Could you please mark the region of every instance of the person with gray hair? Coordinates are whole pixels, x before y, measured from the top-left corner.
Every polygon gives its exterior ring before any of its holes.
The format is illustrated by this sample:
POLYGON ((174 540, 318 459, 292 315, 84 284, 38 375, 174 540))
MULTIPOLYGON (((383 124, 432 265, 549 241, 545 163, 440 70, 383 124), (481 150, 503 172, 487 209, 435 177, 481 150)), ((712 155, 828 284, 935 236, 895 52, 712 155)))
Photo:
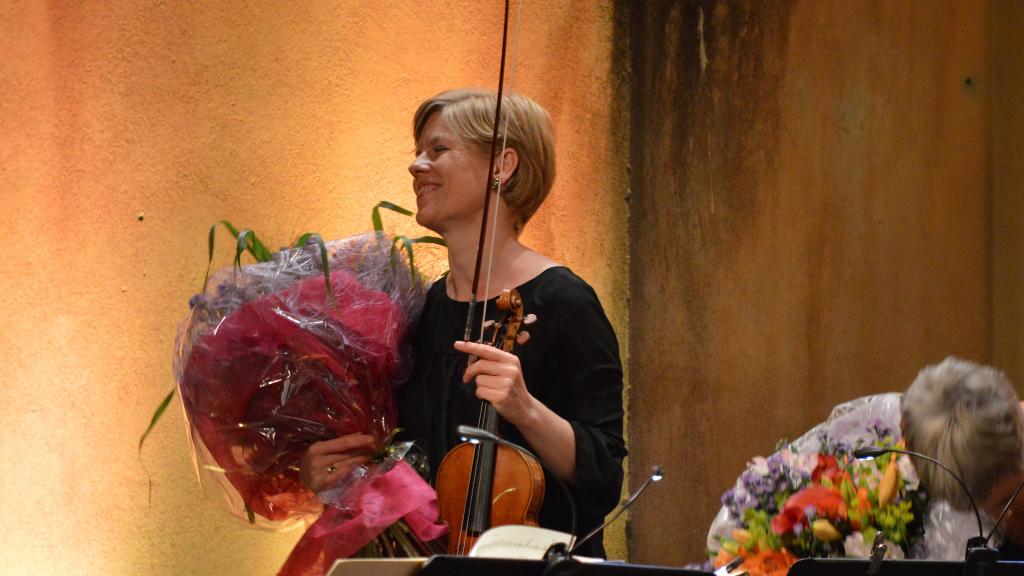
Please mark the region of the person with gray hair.
MULTIPOLYGON (((942 362, 922 369, 904 395, 901 413, 901 429, 908 449, 933 457, 957 473, 979 505, 993 519, 997 518, 1016 485, 1024 478, 1024 411, 1014 387, 1003 373, 991 367, 950 357, 942 362)), ((951 475, 931 463, 914 462, 922 484, 932 499, 945 501, 958 510, 970 510, 969 498, 951 475)), ((1014 516, 1011 511, 1004 526, 1007 545, 1012 546, 1024 543, 1024 521, 1014 516)), ((1015 502, 1015 509, 1024 510, 1023 504, 1015 502)))
MULTIPOLYGON (((858 398, 836 406, 827 419, 790 444, 788 448, 799 454, 813 454, 822 451, 826 445, 868 446, 882 439, 872 431, 878 429, 898 431, 894 441, 904 440, 907 449, 937 459, 961 477, 982 510, 986 535, 1024 476, 1024 410, 1015 390, 1005 375, 994 368, 951 357, 940 363, 923 367, 904 394, 888 393, 858 398)), ((963 489, 947 472, 923 460, 914 459, 912 465, 929 500, 923 519, 924 537, 908 550, 911 558, 943 560, 962 560, 968 538, 978 535, 974 512, 963 489)), ((1021 559, 1024 542, 1024 498, 1023 494, 1017 499, 992 541, 1001 548, 1003 559, 1021 559)), ((740 523, 724 505, 708 531, 708 548, 717 552, 720 537, 729 535, 740 523)), ((743 488, 740 479, 728 495, 743 488)))

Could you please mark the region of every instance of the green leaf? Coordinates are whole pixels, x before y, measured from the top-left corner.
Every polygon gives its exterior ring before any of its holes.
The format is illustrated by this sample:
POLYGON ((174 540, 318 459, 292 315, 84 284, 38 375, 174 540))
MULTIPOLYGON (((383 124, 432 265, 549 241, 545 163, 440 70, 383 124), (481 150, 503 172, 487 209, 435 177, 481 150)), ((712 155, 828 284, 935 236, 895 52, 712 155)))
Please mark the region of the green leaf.
POLYGON ((211 225, 208 237, 208 265, 205 273, 202 292, 206 292, 209 275, 212 263, 215 241, 215 232, 217 224, 221 224, 231 233, 233 237, 237 238, 239 233, 237 229, 227 220, 221 220, 211 225))
POLYGON ((296 248, 304 248, 310 240, 314 241, 320 250, 321 269, 324 277, 325 287, 332 306, 334 305, 334 301, 333 292, 331 287, 329 266, 328 261, 328 253, 324 242, 319 234, 310 232, 302 234, 295 243, 296 248))
POLYGON ((245 229, 240 231, 236 238, 236 250, 233 262, 235 267, 240 269, 241 265, 240 261, 241 259, 241 255, 248 249, 249 243, 249 237, 253 232, 249 229, 245 229))
POLYGON ((221 220, 219 223, 223 224, 228 230, 236 240, 239 235, 239 230, 234 226, 227 220, 221 220))
POLYGON ((387 201, 380 201, 372 210, 371 217, 373 225, 374 231, 379 232, 383 232, 383 225, 379 210, 382 208, 388 209, 403 215, 409 216, 413 215, 413 212, 409 210, 387 201))
POLYGON ((401 242, 406 252, 409 261, 409 265, 415 279, 415 271, 413 247, 412 239, 403 235, 394 236, 394 242, 401 242))
POLYGON ((292 246, 295 248, 300 248, 305 246, 310 238, 318 235, 312 232, 308 232, 299 236, 292 246))
POLYGON ((139 440, 138 447, 139 452, 141 452, 144 442, 164 413, 169 405, 175 394, 177 388, 172 388, 154 412, 149 425, 139 440))
POLYGON ((433 236, 422 236, 411 239, 412 244, 426 243, 438 245, 446 247, 446 242, 442 238, 433 236))
POLYGON ((202 293, 205 294, 207 287, 209 275, 212 264, 213 254, 214 250, 216 223, 211 225, 208 236, 208 265, 204 277, 202 293))
POLYGON ((273 259, 273 254, 256 236, 254 232, 251 236, 252 243, 249 249, 251 253, 258 262, 266 262, 273 259))
MULTIPOLYGON (((417 272, 414 261, 414 254, 413 247, 415 244, 424 243, 434 244, 442 246, 447 246, 442 238, 431 236, 423 236, 415 238, 410 238, 404 235, 397 235, 393 237, 393 243, 401 243, 407 255, 411 274, 415 282, 417 272)), ((396 264, 393 260, 392 265, 396 264)))
POLYGON ((240 259, 243 252, 248 251, 257 262, 266 262, 272 259, 273 255, 258 238, 253 230, 249 229, 240 230, 236 238, 236 252, 234 262, 235 268, 241 268, 240 259))

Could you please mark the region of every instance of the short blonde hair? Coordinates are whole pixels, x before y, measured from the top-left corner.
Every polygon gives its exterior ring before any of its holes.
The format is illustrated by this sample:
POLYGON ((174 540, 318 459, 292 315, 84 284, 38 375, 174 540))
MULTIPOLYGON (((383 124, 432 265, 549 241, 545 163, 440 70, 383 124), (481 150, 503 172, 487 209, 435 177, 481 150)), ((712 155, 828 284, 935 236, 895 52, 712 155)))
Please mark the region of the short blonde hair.
MULTIPOLYGON (((997 369, 950 357, 941 363, 923 368, 906 392, 902 404, 901 427, 908 449, 923 453, 936 459, 959 474, 976 500, 984 500, 994 486, 1004 475, 1021 471, 1024 446, 1024 418, 1017 393, 1005 375, 997 369)), ((923 462, 914 464, 920 472, 921 483, 930 496, 945 500, 955 507, 968 508, 969 501, 955 480, 938 467, 923 462)))
MULTIPOLYGON (((502 197, 512 214, 516 232, 520 231, 541 205, 549 193, 555 179, 555 143, 549 115, 542 107, 528 97, 517 94, 507 94, 502 97, 501 116, 508 119, 507 147, 515 150, 518 157, 518 167, 502 187, 502 197)), ((443 120, 457 135, 466 141, 478 145, 485 154, 489 154, 493 135, 493 125, 497 96, 491 91, 480 89, 456 89, 443 92, 425 101, 418 107, 413 120, 413 136, 418 141, 427 122, 433 114, 440 113, 443 120)), ((498 143, 502 141, 505 124, 504 119, 499 124, 498 143)))

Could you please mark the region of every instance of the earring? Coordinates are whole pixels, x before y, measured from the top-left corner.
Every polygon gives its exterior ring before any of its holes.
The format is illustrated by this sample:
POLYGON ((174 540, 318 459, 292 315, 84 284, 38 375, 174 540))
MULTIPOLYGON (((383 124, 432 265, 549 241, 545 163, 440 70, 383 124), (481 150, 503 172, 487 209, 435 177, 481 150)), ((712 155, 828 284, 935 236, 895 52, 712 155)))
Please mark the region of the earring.
POLYGON ((494 177, 491 185, 492 189, 498 189, 499 186, 501 182, 500 183, 500 178, 496 177, 494 177))

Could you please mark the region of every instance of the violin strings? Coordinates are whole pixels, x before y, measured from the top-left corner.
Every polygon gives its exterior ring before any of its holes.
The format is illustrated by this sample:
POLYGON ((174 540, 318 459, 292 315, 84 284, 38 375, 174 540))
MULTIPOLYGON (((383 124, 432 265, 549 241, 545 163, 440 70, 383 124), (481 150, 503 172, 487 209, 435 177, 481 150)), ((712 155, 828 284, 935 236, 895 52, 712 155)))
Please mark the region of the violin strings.
MULTIPOLYGON (((494 212, 492 220, 490 246, 488 252, 488 267, 485 279, 484 299, 482 306, 478 341, 482 342, 484 337, 484 326, 486 322, 488 298, 489 294, 496 234, 497 216, 500 205, 500 198, 504 182, 499 176, 497 188, 494 194, 494 212)), ((518 1, 517 7, 511 63, 508 79, 509 86, 513 85, 518 57, 523 1, 518 1)), ((473 517, 474 506, 479 490, 481 471, 475 464, 472 468, 466 504, 468 510, 464 511, 464 520, 473 517)), ((497 431, 497 411, 488 403, 481 403, 478 418, 478 426, 489 431, 497 431)), ((458 536, 457 554, 467 554, 470 536, 464 525, 458 536)), ((499 159, 503 157, 507 146, 508 127, 510 114, 506 113, 504 118, 495 118, 495 122, 504 121, 499 159)), ((499 175, 504 177, 504 169, 502 165, 499 175)), ((506 3, 506 34, 508 13, 506 3)), ((479 443, 474 453, 480 448, 479 443)), ((500 100, 504 95, 498 94, 500 100)), ((492 201, 488 195, 488 202, 492 201)), ((488 178, 493 177, 488 173, 488 178)))
MULTIPOLYGON (((502 178, 505 174, 502 166, 498 180, 497 188, 494 194, 494 205, 491 229, 491 240, 488 255, 488 267, 485 282, 484 299, 481 317, 481 336, 487 313, 488 297, 490 293, 490 281, 492 272, 498 214, 500 207, 500 200, 504 182, 502 178)), ((515 29, 513 36, 513 45, 508 84, 511 89, 514 84, 517 65, 521 24, 521 18, 522 2, 518 2, 515 29)), ((502 160, 507 147, 508 128, 511 115, 506 112, 505 117, 494 121, 503 121, 502 140, 499 156, 502 160)))

